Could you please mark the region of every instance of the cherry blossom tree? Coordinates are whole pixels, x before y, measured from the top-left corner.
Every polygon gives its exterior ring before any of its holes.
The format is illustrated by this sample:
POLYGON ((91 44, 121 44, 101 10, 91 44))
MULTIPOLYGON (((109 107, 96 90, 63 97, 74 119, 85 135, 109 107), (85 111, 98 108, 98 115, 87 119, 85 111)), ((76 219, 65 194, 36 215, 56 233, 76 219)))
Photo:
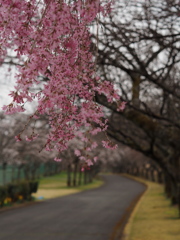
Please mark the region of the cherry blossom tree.
POLYGON ((6 117, 1 113, 0 116, 0 168, 2 168, 2 183, 5 184, 7 180, 6 171, 8 165, 10 162, 13 166, 14 160, 16 157, 17 159, 18 153, 17 149, 14 148, 15 141, 14 137, 19 127, 14 123, 16 122, 12 122, 11 119, 6 117), (11 127, 9 127, 10 125, 10 120, 11 122, 11 127))
MULTIPOLYGON (((56 153, 54 151, 48 152, 43 149, 38 155, 38 153, 43 146, 45 142, 46 135, 48 134, 48 125, 46 119, 39 119, 33 131, 38 131, 39 137, 35 140, 29 144, 25 141, 16 142, 14 136, 22 130, 27 121, 28 117, 23 114, 9 115, 5 115, 1 113, 0 116, 0 181, 4 184, 11 181, 18 181, 23 178, 30 180, 33 180, 43 174, 46 176, 61 172, 61 163, 53 161, 51 160, 56 157, 56 153)), ((29 132, 27 130, 22 134, 25 139, 30 131, 29 132)))
MULTIPOLYGON (((107 120, 104 120, 103 108, 94 100, 95 94, 105 94, 109 102, 117 101, 117 110, 122 110, 124 104, 121 103, 118 95, 109 81, 101 80, 96 73, 96 60, 91 51, 90 31, 89 30, 93 21, 98 22, 100 16, 106 16, 110 10, 111 6, 111 0, 104 1, 96 0, 79 0, 75 1, 61 0, 30 0, 0 0, 0 59, 2 64, 9 52, 13 52, 18 60, 17 69, 15 90, 11 92, 12 102, 8 105, 2 108, 8 114, 12 114, 16 112, 24 112, 26 107, 26 103, 36 101, 38 102, 37 108, 30 118, 30 122, 36 121, 41 115, 46 115, 49 120, 50 131, 44 147, 47 151, 56 150, 60 152, 66 149, 69 141, 76 136, 80 137, 83 142, 87 143, 90 134, 96 134, 101 131, 105 131, 107 127, 107 120), (46 80, 42 84, 42 79, 46 80)), ((26 138, 29 141, 36 139, 38 135, 32 128, 31 134, 26 138)), ((21 133, 16 136, 17 141, 22 141, 22 135, 21 133)), ((113 147, 111 143, 106 142, 102 143, 107 147, 113 147)))

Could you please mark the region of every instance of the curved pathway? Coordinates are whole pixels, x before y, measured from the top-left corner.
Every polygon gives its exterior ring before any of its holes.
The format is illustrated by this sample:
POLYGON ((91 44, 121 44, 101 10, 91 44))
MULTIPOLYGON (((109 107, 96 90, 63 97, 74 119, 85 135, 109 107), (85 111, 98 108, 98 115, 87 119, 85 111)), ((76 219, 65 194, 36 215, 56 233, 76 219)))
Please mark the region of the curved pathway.
POLYGON ((112 233, 113 229, 135 197, 141 193, 145 188, 142 184, 118 175, 108 175, 103 177, 106 183, 102 187, 95 189, 67 196, 46 201, 26 207, 7 211, 0 213, 0 240, 109 240, 112 233))

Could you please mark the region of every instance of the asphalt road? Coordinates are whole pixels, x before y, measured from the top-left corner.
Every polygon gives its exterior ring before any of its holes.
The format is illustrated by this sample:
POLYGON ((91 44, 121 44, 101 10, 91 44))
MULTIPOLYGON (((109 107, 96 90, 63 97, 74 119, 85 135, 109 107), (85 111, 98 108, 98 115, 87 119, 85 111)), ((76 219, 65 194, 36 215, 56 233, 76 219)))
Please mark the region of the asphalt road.
POLYGON ((0 240, 109 240, 114 227, 121 218, 126 209, 137 195, 143 191, 145 187, 141 184, 118 175, 110 175, 104 176, 105 184, 100 188, 79 193, 63 197, 45 201, 35 205, 7 211, 0 213, 0 240))

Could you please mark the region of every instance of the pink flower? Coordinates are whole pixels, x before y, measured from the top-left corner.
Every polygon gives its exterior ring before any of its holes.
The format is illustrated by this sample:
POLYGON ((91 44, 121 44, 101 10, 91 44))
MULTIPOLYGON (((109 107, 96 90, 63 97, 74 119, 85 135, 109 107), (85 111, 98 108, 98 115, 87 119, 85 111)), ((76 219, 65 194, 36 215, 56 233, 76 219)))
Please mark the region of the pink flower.
POLYGON ((26 141, 30 141, 28 142, 32 141, 32 138, 31 137, 26 136, 26 141))
MULTIPOLYGON (((91 44, 89 26, 99 13, 107 11, 107 5, 98 0, 88 1, 73 1, 69 5, 66 0, 60 1, 44 0, 44 4, 37 5, 37 0, 26 1, 18 0, 1 0, 1 12, 0 17, 1 27, 0 36, 1 42, 0 55, 4 59, 7 54, 7 50, 12 50, 19 62, 23 66, 17 66, 16 83, 15 90, 10 93, 13 99, 12 103, 2 108, 7 114, 11 114, 25 111, 26 102, 31 102, 35 100, 38 103, 32 119, 46 115, 49 121, 50 130, 45 147, 47 151, 56 150, 60 152, 68 148, 68 142, 78 135, 80 141, 87 143, 91 140, 90 134, 94 135, 107 129, 107 122, 104 118, 103 108, 98 105, 94 100, 96 92, 104 94, 110 102, 119 100, 119 96, 110 82, 101 80, 100 77, 95 77, 95 64, 93 55, 90 49, 91 44), (45 77, 46 82, 43 85, 41 79, 45 77)), ((86 163, 86 157, 81 156, 81 152, 78 149, 73 153, 86 163)), ((31 141, 37 138, 37 134, 32 133, 30 136, 26 136, 26 141, 31 141)), ((85 144, 90 151, 98 146, 96 143, 91 144, 85 144)), ((122 105, 118 108, 122 110, 126 104, 122 105)), ((103 144, 109 148, 112 144, 103 144)), ((15 140, 21 141, 20 135, 15 140)), ((91 165, 92 161, 88 159, 88 164, 91 165)), ((107 3, 112 1, 108 0, 107 3)))
POLYGON ((115 144, 109 141, 102 141, 102 143, 103 147, 114 150, 115 149, 118 147, 117 144, 115 144))
POLYGON ((24 103, 23 97, 20 95, 17 94, 19 93, 12 91, 11 91, 9 95, 12 97, 13 97, 13 101, 19 103, 24 103))
POLYGON ((93 164, 93 163, 91 159, 87 159, 86 162, 88 166, 94 165, 93 164))
POLYGON ((30 137, 26 136, 26 141, 30 141, 29 142, 34 140, 38 138, 37 137, 40 135, 38 134, 32 134, 30 137))
POLYGON ((128 102, 123 102, 125 101, 121 102, 117 109, 117 111, 123 111, 124 110, 127 103, 128 102))
POLYGON ((62 160, 62 159, 56 157, 55 156, 54 161, 58 162, 61 162, 62 160))
POLYGON ((76 148, 74 152, 76 156, 81 156, 81 152, 77 149, 76 148))
POLYGON ((15 138, 17 142, 22 141, 21 137, 19 136, 21 135, 17 135, 16 137, 15 135, 15 138))
POLYGON ((77 42, 76 44, 75 40, 71 39, 66 43, 65 42, 65 47, 71 50, 71 51, 75 51, 76 48, 77 50, 77 42))
POLYGON ((94 149, 98 146, 97 142, 93 142, 91 146, 92 149, 94 149))
POLYGON ((97 127, 98 128, 93 129, 91 132, 92 135, 96 135, 98 133, 102 131, 101 128, 97 127))

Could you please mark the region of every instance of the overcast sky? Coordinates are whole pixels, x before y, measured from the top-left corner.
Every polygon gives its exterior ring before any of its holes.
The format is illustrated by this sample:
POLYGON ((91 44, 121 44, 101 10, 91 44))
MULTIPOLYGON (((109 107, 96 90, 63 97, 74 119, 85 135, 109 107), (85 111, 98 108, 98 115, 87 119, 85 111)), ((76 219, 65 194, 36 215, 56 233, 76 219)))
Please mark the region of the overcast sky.
MULTIPOLYGON (((7 65, 5 66, 1 66, 0 69, 0 111, 2 111, 2 107, 11 103, 12 102, 12 98, 9 95, 10 91, 14 90, 15 80, 15 71, 16 73, 15 67, 13 68, 12 66, 11 72, 8 71, 8 67, 7 65)), ((33 111, 32 103, 26 103, 25 108, 28 110, 24 113, 32 113, 33 111)), ((35 106, 35 103, 33 103, 33 106, 35 106)))
POLYGON ((2 66, 4 67, 0 67, 0 109, 2 109, 2 106, 11 102, 11 97, 7 95, 14 89, 15 80, 14 77, 15 71, 13 68, 11 73, 8 72, 8 66, 2 66))

